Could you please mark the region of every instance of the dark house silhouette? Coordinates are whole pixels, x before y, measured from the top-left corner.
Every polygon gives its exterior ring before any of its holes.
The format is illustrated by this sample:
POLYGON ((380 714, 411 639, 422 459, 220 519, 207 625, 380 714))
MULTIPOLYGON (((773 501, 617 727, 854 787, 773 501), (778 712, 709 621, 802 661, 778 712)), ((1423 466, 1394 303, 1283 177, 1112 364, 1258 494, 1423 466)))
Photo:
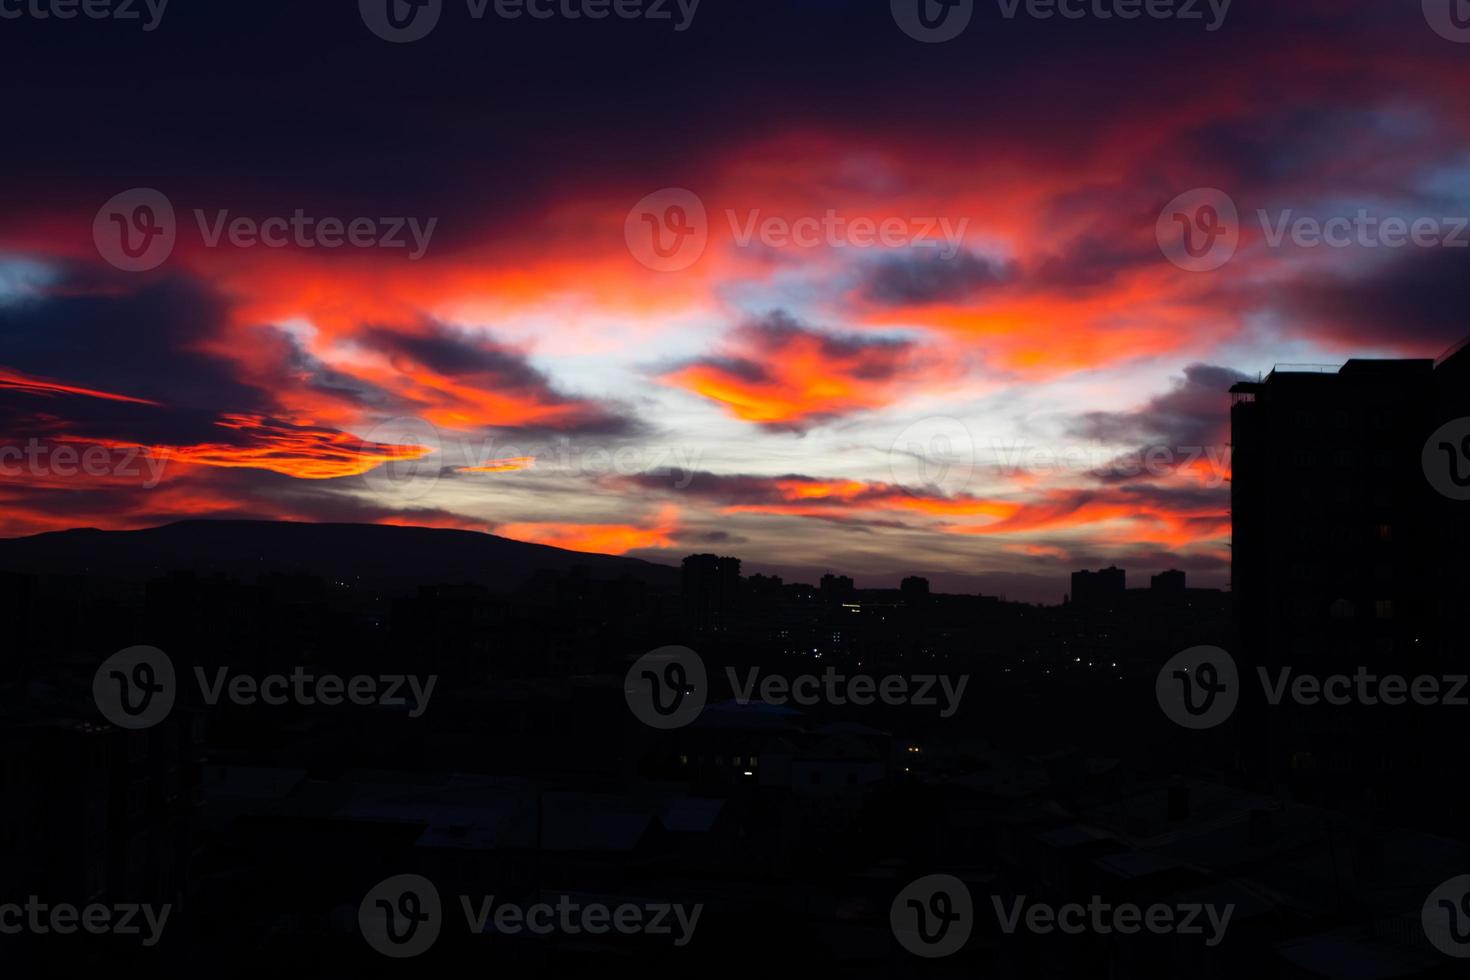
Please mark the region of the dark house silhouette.
POLYGON ((1126 571, 1117 567, 1110 567, 1099 571, 1081 571, 1073 572, 1071 578, 1071 599, 1074 604, 1088 608, 1106 608, 1115 607, 1122 601, 1126 588, 1126 571))

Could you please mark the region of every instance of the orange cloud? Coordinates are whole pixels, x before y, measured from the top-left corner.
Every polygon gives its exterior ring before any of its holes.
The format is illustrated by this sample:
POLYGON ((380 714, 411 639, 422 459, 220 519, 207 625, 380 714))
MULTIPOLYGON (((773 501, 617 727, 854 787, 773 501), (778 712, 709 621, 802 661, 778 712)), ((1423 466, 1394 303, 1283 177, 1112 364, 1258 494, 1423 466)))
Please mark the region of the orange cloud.
POLYGON ((637 549, 672 548, 676 543, 673 536, 678 532, 678 509, 668 506, 660 510, 653 527, 618 524, 524 523, 505 524, 495 528, 494 533, 507 538, 582 552, 621 555, 637 549))
POLYGON ((522 471, 533 469, 536 461, 535 457, 524 456, 490 460, 476 466, 458 468, 457 472, 464 473, 501 473, 522 471))
POLYGON ((912 341, 833 334, 810 329, 778 312, 762 320, 747 323, 733 333, 725 349, 719 355, 698 360, 664 374, 662 380, 718 403, 738 419, 774 428, 798 428, 891 404, 905 391, 921 382, 934 382, 936 365, 912 341))
POLYGON ((433 451, 425 447, 367 443, 349 433, 310 426, 302 426, 256 416, 231 415, 220 419, 216 425, 239 434, 241 442, 222 442, 173 447, 151 447, 156 451, 185 463, 224 468, 241 468, 265 470, 301 479, 321 480, 360 475, 388 462, 421 458, 433 451))

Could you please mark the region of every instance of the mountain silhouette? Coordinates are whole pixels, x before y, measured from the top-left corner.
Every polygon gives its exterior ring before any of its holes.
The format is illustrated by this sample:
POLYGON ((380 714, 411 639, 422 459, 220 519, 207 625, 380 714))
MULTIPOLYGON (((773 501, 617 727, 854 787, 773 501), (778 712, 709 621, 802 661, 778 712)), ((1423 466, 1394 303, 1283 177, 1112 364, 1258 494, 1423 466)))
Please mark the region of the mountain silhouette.
POLYGON ((78 529, 0 540, 0 570, 33 574, 102 576, 142 581, 183 569, 203 574, 219 573, 249 580, 262 573, 308 574, 392 591, 430 583, 476 583, 498 592, 512 591, 539 572, 565 573, 579 567, 596 579, 632 578, 664 591, 678 588, 679 569, 631 558, 578 552, 508 539, 481 532, 383 525, 191 520, 133 532, 78 529))

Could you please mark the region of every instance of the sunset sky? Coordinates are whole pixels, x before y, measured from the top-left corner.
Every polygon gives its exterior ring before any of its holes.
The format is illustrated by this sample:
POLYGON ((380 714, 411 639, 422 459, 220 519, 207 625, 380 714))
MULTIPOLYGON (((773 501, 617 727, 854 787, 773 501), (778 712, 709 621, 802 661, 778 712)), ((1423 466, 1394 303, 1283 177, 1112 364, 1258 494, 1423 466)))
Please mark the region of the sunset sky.
POLYGON ((1419 1, 1237 0, 1214 31, 1197 21, 1005 18, 998 3, 977 2, 972 23, 947 43, 920 43, 896 25, 887 0, 704 0, 686 30, 661 20, 478 19, 450 0, 434 33, 416 43, 388 44, 365 27, 356 4, 175 0, 154 31, 123 22, 1 19, 4 160, 0 210, 0 537, 82 526, 139 529, 189 517, 367 521, 470 529, 673 564, 703 550, 808 581, 826 570, 893 585, 925 573, 944 588, 1058 601, 1071 569, 1119 563, 1133 580, 1176 566, 1207 586, 1229 578, 1228 386, 1280 363, 1337 363, 1354 356, 1436 356, 1470 330, 1470 48, 1433 30, 1419 1), (1190 271, 1167 259, 1155 232, 1169 203, 1200 187, 1221 190, 1240 210, 1234 258, 1214 271, 1190 271), (405 247, 210 244, 220 219, 415 219, 405 247), (133 216, 137 187, 158 190, 176 212, 176 241, 166 260, 127 272, 99 248, 114 213, 133 216), (1283 219, 1431 219, 1446 240, 1341 247, 1270 241, 1283 219), (59 447, 103 448, 92 473, 55 461, 59 447), (700 253, 661 258, 650 245, 655 226, 700 253), (768 218, 813 233, 799 243, 764 224, 768 218))

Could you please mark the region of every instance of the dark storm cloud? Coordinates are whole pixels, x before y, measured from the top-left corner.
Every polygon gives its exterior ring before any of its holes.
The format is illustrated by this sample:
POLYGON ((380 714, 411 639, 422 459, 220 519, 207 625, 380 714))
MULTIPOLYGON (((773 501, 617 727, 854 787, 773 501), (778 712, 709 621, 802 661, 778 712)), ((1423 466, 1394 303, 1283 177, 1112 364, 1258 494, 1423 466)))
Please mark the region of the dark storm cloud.
POLYGON ((814 341, 823 359, 835 361, 854 362, 851 372, 854 377, 869 381, 886 380, 899 374, 915 345, 910 341, 900 338, 861 335, 820 330, 807 326, 785 311, 778 310, 745 323, 735 331, 735 337, 748 343, 764 357, 774 356, 804 340, 814 341))
POLYGON ((529 364, 524 355, 517 351, 499 347, 486 340, 458 333, 444 324, 429 323, 426 333, 407 333, 381 327, 369 327, 355 335, 355 340, 364 346, 382 351, 394 358, 411 360, 443 376, 454 378, 481 376, 493 379, 498 386, 518 391, 551 392, 549 379, 529 364))
MULTIPOLYGON (((368 33, 352 2, 302 3, 291 0, 212 0, 172 6, 158 31, 123 37, 107 22, 8 21, 0 77, 7 91, 32 93, 7 107, 6 143, 26 150, 0 160, 0 202, 10 213, 53 212, 91 195, 145 185, 159 186, 186 207, 283 210, 300 206, 339 216, 387 214, 442 217, 435 248, 448 253, 495 227, 520 235, 525 218, 570 183, 652 190, 710 166, 753 138, 818 122, 825 128, 911 140, 937 157, 988 141, 1026 150, 1020 165, 1044 159, 1063 165, 1127 119, 1210 101, 1212 91, 1242 84, 1235 65, 1250 65, 1252 82, 1266 91, 1287 63, 1251 57, 1298 44, 1362 46, 1362 15, 1316 1, 1235 7, 1227 29, 1210 35, 1182 22, 1006 19, 985 3, 965 36, 945 45, 915 44, 896 27, 886 3, 704 1, 687 32, 643 20, 470 20, 463 2, 447 0, 440 29, 414 45, 389 45, 368 33)), ((1430 45, 1437 41, 1416 17, 1375 16, 1373 45, 1430 45)), ((1215 140, 1209 150, 1239 156, 1234 165, 1248 169, 1271 148, 1215 140)))
POLYGON ((237 380, 230 362, 197 350, 198 342, 220 331, 228 308, 222 300, 198 284, 182 277, 125 291, 121 288, 95 292, 76 292, 69 283, 37 299, 0 306, 0 362, 27 374, 64 378, 72 383, 156 401, 175 408, 259 410, 268 406, 268 395, 237 380))
POLYGON ((1229 424, 1228 407, 1230 386, 1248 378, 1239 372, 1228 368, 1203 364, 1191 364, 1168 392, 1154 397, 1137 409, 1123 412, 1089 412, 1074 418, 1068 425, 1069 434, 1080 437, 1110 442, 1137 442, 1142 444, 1181 447, 1218 445, 1225 442, 1229 424))
POLYGON ((988 287, 1008 280, 1014 272, 1010 267, 966 252, 947 258, 932 250, 915 250, 878 261, 861 290, 867 298, 880 305, 903 306, 963 301, 988 287))
POLYGON ((270 394, 238 379, 235 364, 200 350, 200 342, 219 334, 227 306, 208 290, 187 279, 177 278, 139 287, 135 293, 112 287, 103 292, 81 291, 71 282, 33 299, 0 306, 0 365, 29 376, 62 380, 65 384, 155 402, 151 405, 115 401, 62 392, 43 395, 28 391, 0 390, 0 414, 11 431, 42 435, 52 432, 81 432, 88 437, 181 445, 216 437, 215 420, 223 413, 266 413, 274 406, 270 394))
POLYGON ((298 383, 344 403, 363 409, 385 411, 393 408, 394 399, 391 394, 366 381, 331 367, 302 346, 296 338, 274 327, 259 327, 253 334, 257 342, 275 349, 277 361, 281 364, 285 375, 298 383))
MULTIPOLYGON (((1314 326, 1316 332, 1344 346, 1392 346, 1411 356, 1434 357, 1470 333, 1470 247, 1405 248, 1403 256, 1371 270, 1351 276, 1320 277, 1297 283, 1283 299, 1284 312, 1297 321, 1314 326)), ((1462 240, 1470 240, 1469 231, 1462 233, 1462 240)))
POLYGON ((640 421, 619 406, 581 398, 562 392, 546 374, 535 368, 521 351, 501 345, 489 337, 472 335, 437 321, 426 321, 414 332, 376 326, 367 328, 354 335, 354 342, 387 355, 395 368, 412 376, 416 368, 425 369, 452 382, 499 396, 510 396, 535 408, 565 409, 554 423, 495 426, 528 434, 554 432, 616 436, 640 434, 645 429, 640 421))

